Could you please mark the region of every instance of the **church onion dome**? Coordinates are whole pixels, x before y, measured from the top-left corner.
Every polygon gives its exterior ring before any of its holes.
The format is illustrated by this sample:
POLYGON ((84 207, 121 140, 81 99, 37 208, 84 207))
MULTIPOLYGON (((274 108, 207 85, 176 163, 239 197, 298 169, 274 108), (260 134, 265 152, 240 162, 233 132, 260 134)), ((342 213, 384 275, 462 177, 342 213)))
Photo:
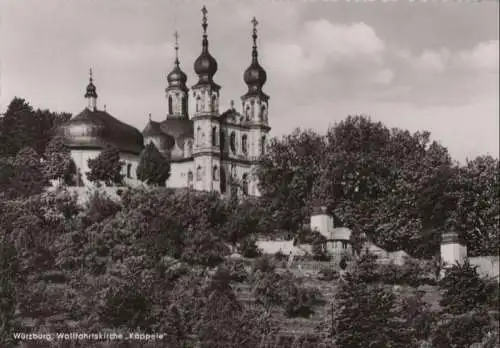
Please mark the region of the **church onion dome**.
POLYGON ((168 87, 172 88, 176 87, 186 91, 187 89, 186 83, 187 81, 187 75, 181 70, 179 65, 177 64, 176 64, 173 70, 167 75, 168 87))
POLYGON ((257 26, 258 22, 254 17, 251 23, 253 24, 253 30, 252 37, 253 41, 252 54, 252 61, 249 67, 245 71, 243 76, 244 80, 248 87, 247 95, 254 94, 263 94, 262 89, 267 80, 267 74, 263 67, 259 64, 258 59, 258 53, 256 39, 257 41, 257 26))
POLYGON ((213 77, 218 70, 218 66, 217 62, 213 56, 209 52, 208 48, 207 27, 207 16, 206 18, 207 11, 204 5, 202 11, 203 16, 202 25, 203 30, 202 51, 199 57, 195 60, 194 65, 194 69, 199 78, 198 85, 203 84, 214 84, 213 77))
POLYGON ((176 50, 175 56, 174 69, 167 75, 168 87, 167 89, 174 88, 179 88, 185 91, 189 90, 186 85, 187 79, 187 75, 181 70, 180 65, 178 54, 179 47, 178 42, 178 38, 179 36, 177 32, 175 34, 175 52, 176 50))
POLYGON ((122 152, 126 152, 139 155, 143 148, 143 136, 137 129, 120 121, 105 111, 97 110, 92 110, 87 108, 79 114, 72 118, 58 129, 59 135, 63 136, 66 145, 72 149, 103 149, 110 145, 117 148, 122 152))
POLYGON ((86 89, 86 92, 84 96, 86 98, 97 98, 96 88, 94 84, 93 85, 92 72, 90 78, 90 79, 86 89))

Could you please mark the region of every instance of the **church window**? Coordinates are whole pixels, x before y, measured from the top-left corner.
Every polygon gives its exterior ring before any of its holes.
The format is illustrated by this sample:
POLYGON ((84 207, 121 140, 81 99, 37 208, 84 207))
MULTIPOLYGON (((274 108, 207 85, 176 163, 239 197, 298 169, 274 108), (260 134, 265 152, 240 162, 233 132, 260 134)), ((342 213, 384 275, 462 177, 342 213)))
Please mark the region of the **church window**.
POLYGON ((221 167, 220 170, 220 191, 222 194, 226 193, 226 176, 225 171, 223 167, 221 167))
POLYGON ((217 98, 215 94, 213 96, 212 94, 211 103, 211 108, 212 112, 216 112, 217 108, 217 98))
POLYGON ((261 108, 261 119, 262 121, 266 121, 267 119, 266 111, 267 113, 266 105, 262 105, 261 108))
POLYGON ((188 183, 188 187, 192 187, 193 185, 193 175, 192 171, 189 171, 187 177, 188 183))
POLYGON ((213 168, 213 179, 214 181, 218 181, 219 179, 219 171, 217 166, 216 164, 213 168))
POLYGON ((131 178, 132 177, 131 173, 131 169, 132 165, 130 164, 131 163, 127 164, 127 178, 131 178))
POLYGON ((186 142, 185 149, 185 157, 191 157, 192 155, 192 142, 193 141, 189 140, 186 142))
POLYGON ((247 105, 245 111, 246 120, 249 121, 250 119, 250 107, 251 106, 247 105))
POLYGON ((261 154, 264 154, 265 153, 266 141, 266 137, 264 134, 261 138, 261 154))
POLYGON ((234 153, 232 154, 236 153, 236 136, 235 132, 232 132, 230 136, 230 143, 231 151, 234 153))
POLYGON ((168 114, 171 115, 173 114, 173 100, 171 95, 169 95, 168 100, 168 114))
POLYGON ((196 179, 197 181, 201 181, 203 177, 202 168, 201 166, 198 166, 196 172, 196 179))
POLYGON ((183 115, 186 115, 188 112, 187 96, 182 96, 181 98, 182 110, 183 111, 181 111, 183 115))
POLYGON ((248 135, 244 134, 242 136, 241 147, 242 145, 242 151, 245 155, 247 152, 247 136, 248 135))
POLYGON ((217 127, 213 126, 215 127, 212 127, 212 131, 211 142, 212 146, 216 146, 217 144, 217 127))
POLYGON ((196 99, 196 112, 200 112, 201 110, 201 98, 199 95, 196 99))
POLYGON ((251 113, 250 117, 253 121, 254 120, 255 114, 255 103, 253 99, 251 102, 251 113))
POLYGON ((223 131, 221 131, 220 136, 220 145, 221 151, 224 151, 225 149, 225 140, 226 142, 225 136, 225 132, 223 131))
POLYGON ((199 146, 201 143, 201 127, 198 126, 197 129, 196 135, 196 139, 199 146))
POLYGON ((242 177, 242 190, 244 195, 247 196, 248 194, 248 174, 244 173, 242 177))

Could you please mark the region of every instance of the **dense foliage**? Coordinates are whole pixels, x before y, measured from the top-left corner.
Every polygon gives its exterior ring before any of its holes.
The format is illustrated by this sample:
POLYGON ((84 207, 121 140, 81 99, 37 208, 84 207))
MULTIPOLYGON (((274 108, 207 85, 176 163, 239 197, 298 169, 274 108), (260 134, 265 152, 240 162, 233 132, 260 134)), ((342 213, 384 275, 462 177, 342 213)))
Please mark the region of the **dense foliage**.
POLYGON ((124 175, 122 173, 122 168, 124 163, 120 160, 119 150, 110 146, 105 149, 95 158, 87 160, 90 171, 86 173, 88 180, 97 184, 103 182, 106 186, 121 185, 123 182, 124 175))
MULTIPOLYGON (((12 332, 99 332, 107 329, 116 332, 166 333, 166 340, 131 343, 135 347, 246 347, 250 348, 363 347, 469 347, 474 343, 483 348, 498 347, 498 283, 482 278, 470 264, 452 266, 436 288, 435 283, 439 269, 433 262, 409 261, 402 265, 379 265, 372 254, 363 251, 357 258, 322 264, 319 278, 292 267, 285 270, 287 256, 277 252, 275 259, 260 255, 254 239, 275 230, 286 231, 290 240, 312 243, 318 260, 322 258, 324 237, 304 227, 312 205, 320 203, 335 213, 338 220, 354 231, 353 241, 362 241, 362 232, 389 250, 403 247, 410 253, 431 258, 438 250, 439 232, 451 226, 461 230, 475 255, 498 250, 498 211, 492 208, 498 203, 498 160, 481 156, 463 166, 452 163, 444 147, 429 140, 429 134, 390 129, 363 117, 350 117, 331 128, 325 136, 299 131, 281 140, 273 140, 258 172, 262 180, 263 199, 221 199, 217 194, 163 188, 121 189, 119 199, 105 194, 102 189, 87 192, 84 200, 64 187, 54 191, 45 191, 49 179, 60 179, 67 184, 74 173, 67 151, 52 130, 64 116, 32 109, 23 99, 14 99, 0 127, 0 347, 20 347, 12 332), (318 319, 324 324, 319 332, 300 333, 291 329, 318 319), (233 260, 235 251, 247 257, 233 260)), ((122 182, 121 164, 116 150, 110 149, 91 162, 90 179, 110 185, 122 182)), ((101 347, 124 347, 128 342, 102 342, 101 347)), ((74 341, 72 347, 97 347, 97 343, 74 341)), ((54 348, 68 345, 53 342, 54 348)))
POLYGON ((151 141, 144 149, 141 154, 139 164, 136 171, 137 177, 140 180, 150 185, 165 186, 166 182, 170 175, 170 162, 165 156, 160 153, 154 144, 151 141))
POLYGON ((473 254, 489 253, 493 250, 498 250, 498 226, 500 215, 498 210, 499 196, 498 160, 490 157, 479 157, 463 166, 453 163, 445 147, 430 139, 430 132, 411 133, 400 129, 389 129, 381 123, 362 116, 349 117, 330 128, 325 136, 311 131, 296 130, 293 134, 271 141, 268 150, 261 160, 258 172, 264 203, 272 213, 273 229, 299 230, 309 217, 312 205, 320 203, 332 211, 344 226, 349 226, 357 235, 362 231, 377 244, 389 251, 403 249, 414 256, 432 258, 438 250, 441 231, 458 224, 473 254))

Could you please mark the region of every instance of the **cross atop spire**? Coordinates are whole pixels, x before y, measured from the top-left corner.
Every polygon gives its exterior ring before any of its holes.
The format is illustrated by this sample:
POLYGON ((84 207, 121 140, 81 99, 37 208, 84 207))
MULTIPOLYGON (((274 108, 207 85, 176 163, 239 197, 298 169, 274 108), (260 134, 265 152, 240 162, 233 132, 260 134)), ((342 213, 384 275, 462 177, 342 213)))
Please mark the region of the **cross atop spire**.
POLYGON ((89 80, 91 84, 93 81, 93 75, 92 68, 89 68, 89 80))
POLYGON ((178 31, 175 31, 174 35, 175 39, 175 64, 178 65, 179 63, 178 55, 179 45, 179 36, 178 31))
POLYGON ((206 16, 208 12, 205 6, 203 6, 201 10, 203 16, 202 19, 202 29, 203 27, 204 36, 206 36, 207 26, 208 26, 207 21, 207 16, 206 16))
POLYGON ((253 40, 253 44, 252 57, 255 59, 257 59, 257 54, 258 56, 257 49, 257 42, 256 44, 257 36, 257 26, 259 23, 254 16, 250 23, 253 25, 252 36, 253 40))

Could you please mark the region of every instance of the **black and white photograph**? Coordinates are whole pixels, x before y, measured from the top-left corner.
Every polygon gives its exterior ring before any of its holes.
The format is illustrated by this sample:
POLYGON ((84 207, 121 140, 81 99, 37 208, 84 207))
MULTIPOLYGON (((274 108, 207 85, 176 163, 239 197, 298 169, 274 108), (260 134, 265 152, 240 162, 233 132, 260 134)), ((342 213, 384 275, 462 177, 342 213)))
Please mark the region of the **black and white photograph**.
POLYGON ((0 0, 0 348, 500 348, 499 312, 500 220, 499 0, 286 0, 0 0))

